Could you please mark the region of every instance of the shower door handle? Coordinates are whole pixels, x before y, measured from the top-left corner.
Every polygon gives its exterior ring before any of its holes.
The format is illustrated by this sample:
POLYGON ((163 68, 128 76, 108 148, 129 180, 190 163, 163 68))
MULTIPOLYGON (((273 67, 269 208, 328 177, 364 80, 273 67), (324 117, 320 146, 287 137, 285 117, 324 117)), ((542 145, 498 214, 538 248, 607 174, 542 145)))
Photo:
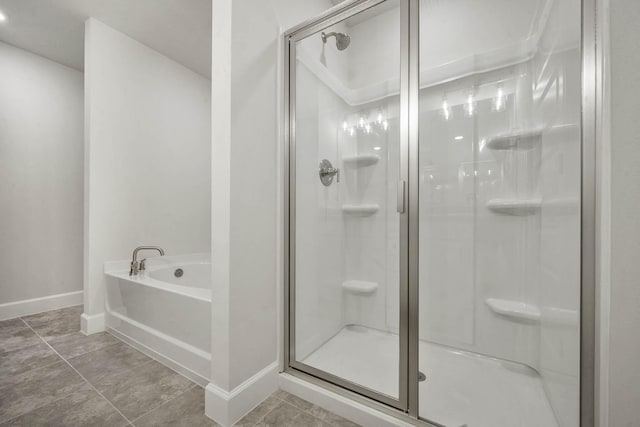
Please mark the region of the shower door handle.
POLYGON ((401 214, 405 212, 405 186, 406 188, 405 180, 400 180, 399 182, 398 180, 397 191, 397 212, 401 214))

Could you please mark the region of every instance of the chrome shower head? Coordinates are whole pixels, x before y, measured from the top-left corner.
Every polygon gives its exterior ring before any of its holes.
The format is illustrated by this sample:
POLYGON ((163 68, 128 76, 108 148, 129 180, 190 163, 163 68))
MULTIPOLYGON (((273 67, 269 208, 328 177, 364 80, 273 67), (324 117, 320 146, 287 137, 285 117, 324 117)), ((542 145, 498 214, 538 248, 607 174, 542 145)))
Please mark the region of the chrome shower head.
POLYGON ((328 38, 334 36, 336 39, 336 45, 337 49, 341 51, 346 49, 350 43, 350 36, 344 33, 332 32, 328 33, 322 32, 321 36, 323 43, 326 43, 328 38))

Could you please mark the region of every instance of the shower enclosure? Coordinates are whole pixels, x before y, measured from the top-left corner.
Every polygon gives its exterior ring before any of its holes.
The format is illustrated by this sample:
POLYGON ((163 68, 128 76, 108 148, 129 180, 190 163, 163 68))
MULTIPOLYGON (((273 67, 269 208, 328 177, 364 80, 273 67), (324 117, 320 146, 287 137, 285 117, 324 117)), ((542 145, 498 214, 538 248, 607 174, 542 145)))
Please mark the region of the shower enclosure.
POLYGON ((593 84, 593 5, 587 0, 360 0, 343 2, 320 17, 285 32, 286 144, 286 309, 285 362, 290 373, 319 380, 347 395, 364 397, 408 417, 446 426, 576 426, 593 424, 593 235, 593 84))

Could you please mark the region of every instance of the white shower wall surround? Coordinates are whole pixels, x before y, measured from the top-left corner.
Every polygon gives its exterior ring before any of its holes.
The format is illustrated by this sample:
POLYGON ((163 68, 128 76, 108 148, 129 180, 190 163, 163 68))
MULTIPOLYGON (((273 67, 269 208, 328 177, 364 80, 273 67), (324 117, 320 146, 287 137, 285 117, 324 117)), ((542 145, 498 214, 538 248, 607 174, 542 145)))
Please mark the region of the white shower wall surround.
MULTIPOLYGON (((504 82, 505 109, 492 112, 494 100, 491 96, 476 96, 477 119, 466 118, 464 110, 465 89, 474 83, 468 79, 421 91, 423 135, 421 151, 432 153, 421 172, 421 196, 425 250, 421 251, 425 268, 424 284, 425 327, 420 330, 423 338, 537 366, 538 362, 530 349, 537 346, 539 321, 529 321, 516 313, 512 317, 496 315, 486 300, 491 298, 534 306, 538 309, 535 272, 524 270, 542 256, 534 233, 541 228, 539 211, 567 215, 576 214, 579 206, 576 199, 570 199, 570 183, 564 184, 566 196, 547 197, 540 206, 519 213, 517 204, 520 200, 539 199, 538 181, 561 184, 552 173, 542 174, 541 150, 545 146, 549 156, 578 138, 577 125, 569 118, 539 132, 532 147, 524 146, 511 150, 492 150, 486 144, 493 137, 524 126, 517 124, 515 99, 529 95, 517 92, 527 85, 517 81, 529 63, 484 74, 487 84, 480 85, 480 93, 494 94, 488 88, 504 82), (494 200, 515 200, 517 205, 504 215, 486 206, 494 200), (453 117, 450 121, 443 120, 441 106, 443 90, 447 94, 453 117), (475 296, 479 281, 484 282, 482 294, 475 296), (466 160, 460 164, 449 163, 460 157, 466 160), (501 269, 495 266, 495 258, 502 260, 501 269), (540 144, 543 133, 550 144, 540 144), (443 291, 451 296, 442 299, 443 291), (535 239, 526 243, 527 236, 535 239)), ((383 108, 378 102, 351 108, 318 81, 318 85, 303 85, 297 91, 313 87, 317 92, 299 97, 314 106, 321 95, 335 103, 336 108, 323 114, 313 111, 307 116, 306 104, 297 104, 299 130, 311 128, 305 121, 316 119, 320 138, 315 158, 341 158, 341 182, 329 187, 322 186, 314 196, 316 205, 299 200, 298 210, 310 205, 315 213, 298 212, 301 221, 316 221, 324 224, 321 228, 309 226, 303 233, 319 248, 333 245, 336 236, 344 236, 342 247, 333 247, 317 260, 318 279, 327 285, 316 287, 341 303, 332 306, 337 310, 345 303, 343 324, 360 324, 383 330, 398 331, 397 301, 389 300, 397 295, 396 279, 398 272, 397 252, 398 226, 387 221, 396 210, 396 186, 391 178, 397 175, 397 156, 386 148, 397 144, 398 108, 397 96, 383 108), (360 116, 375 117, 380 110, 389 125, 389 132, 366 133, 359 129, 352 137, 350 121, 344 131, 344 121, 354 117, 356 127, 360 116), (343 293, 340 284, 349 280, 363 280, 379 284, 377 292, 367 297, 343 293), (375 213, 342 212, 345 206, 379 206, 375 213), (335 269, 326 268, 339 260, 344 270, 338 278, 335 269), (334 230, 311 238, 309 229, 334 230), (358 156, 375 155, 375 161, 352 161, 358 156), (381 224, 387 224, 387 236, 374 232, 381 224), (374 268, 362 264, 361 259, 377 259, 374 268)), ((317 171, 298 170, 298 181, 318 187, 317 171)), ((567 309, 557 313, 562 323, 577 321, 577 306, 572 313, 567 309)), ((314 147, 304 145, 305 134, 298 131, 299 156, 306 156, 314 147)), ((304 65, 297 70, 301 80, 312 76, 304 65)), ((565 167, 579 167, 574 161, 565 167)), ((549 191, 562 189, 554 185, 549 191)), ((562 239, 569 245, 578 243, 562 239)), ((576 177, 569 170, 566 175, 576 177)))

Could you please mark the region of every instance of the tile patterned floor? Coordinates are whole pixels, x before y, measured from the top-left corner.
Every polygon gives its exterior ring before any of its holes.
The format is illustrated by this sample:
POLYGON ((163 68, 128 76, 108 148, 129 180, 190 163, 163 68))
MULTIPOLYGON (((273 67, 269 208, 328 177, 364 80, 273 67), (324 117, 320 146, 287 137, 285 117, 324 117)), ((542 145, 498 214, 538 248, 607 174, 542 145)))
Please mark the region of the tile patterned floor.
MULTIPOLYGON (((79 332, 82 305, 0 322, 0 426, 150 426, 217 426, 204 413, 204 390, 189 380, 106 333, 85 336, 79 332)), ((286 392, 278 391, 268 398, 238 422, 236 426, 277 426, 358 427, 356 424, 286 392)))

